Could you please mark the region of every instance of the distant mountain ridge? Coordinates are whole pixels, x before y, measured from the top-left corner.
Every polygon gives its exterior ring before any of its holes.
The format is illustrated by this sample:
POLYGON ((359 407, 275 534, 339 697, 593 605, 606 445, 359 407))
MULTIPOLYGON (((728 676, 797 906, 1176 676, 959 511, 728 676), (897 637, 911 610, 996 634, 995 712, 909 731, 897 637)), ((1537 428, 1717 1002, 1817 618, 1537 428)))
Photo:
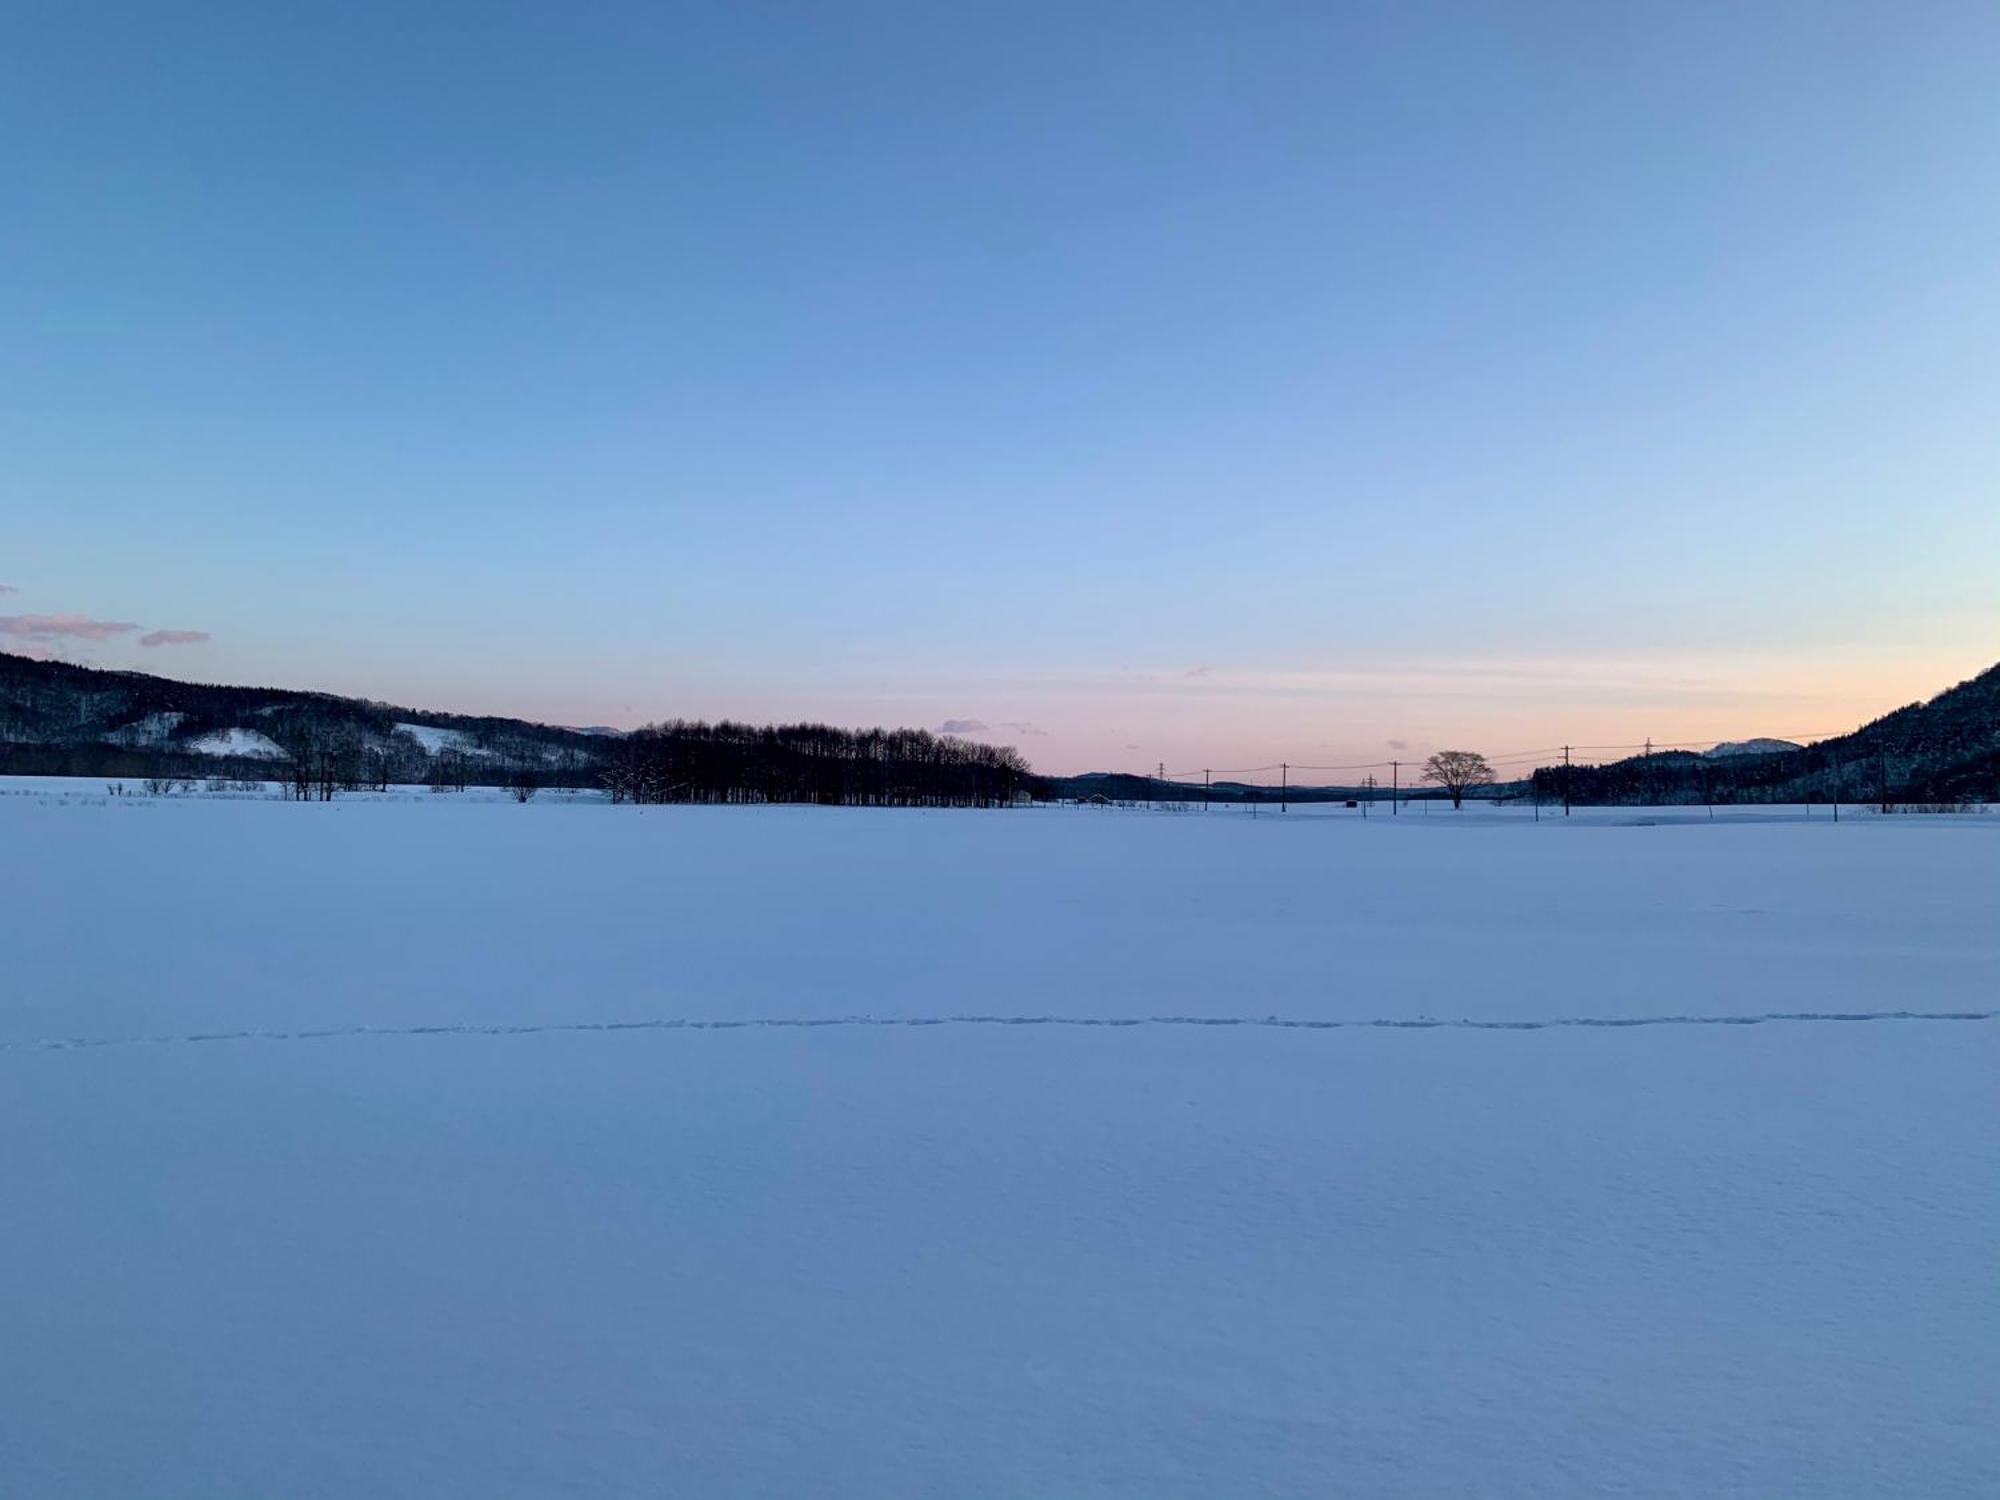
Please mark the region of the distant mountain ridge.
POLYGON ((1804 747, 1795 742, 1781 739, 1759 737, 1745 740, 1719 743, 1703 753, 1708 759, 1725 759, 1739 756, 1769 754, 1800 750, 1804 747))

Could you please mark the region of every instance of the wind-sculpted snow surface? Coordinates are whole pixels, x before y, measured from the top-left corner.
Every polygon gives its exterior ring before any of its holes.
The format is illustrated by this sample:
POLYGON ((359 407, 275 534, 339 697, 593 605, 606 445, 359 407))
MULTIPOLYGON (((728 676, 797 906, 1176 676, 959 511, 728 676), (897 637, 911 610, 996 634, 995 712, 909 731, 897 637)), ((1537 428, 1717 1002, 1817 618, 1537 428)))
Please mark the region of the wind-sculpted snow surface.
POLYGON ((318 804, 90 797, 16 782, 1 799, 0 1193, 15 1208, 0 1244, 0 1493, 45 1497, 660 1496, 1975 1496, 2000 1492, 2000 1320, 1991 1249, 2000 1233, 2000 827, 1982 818, 1679 822, 1464 818, 651 809, 430 797, 318 804))

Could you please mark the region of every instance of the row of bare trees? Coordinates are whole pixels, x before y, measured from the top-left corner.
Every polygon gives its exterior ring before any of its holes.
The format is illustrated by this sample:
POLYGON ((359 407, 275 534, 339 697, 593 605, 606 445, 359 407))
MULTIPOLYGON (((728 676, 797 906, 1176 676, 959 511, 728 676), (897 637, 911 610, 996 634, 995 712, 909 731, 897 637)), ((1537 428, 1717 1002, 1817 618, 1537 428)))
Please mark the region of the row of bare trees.
POLYGON ((1033 777, 1024 759, 1011 748, 978 744, 914 729, 853 731, 815 724, 769 726, 672 720, 638 730, 617 743, 601 776, 614 802, 779 803, 923 807, 1008 805, 1025 795, 1033 777))

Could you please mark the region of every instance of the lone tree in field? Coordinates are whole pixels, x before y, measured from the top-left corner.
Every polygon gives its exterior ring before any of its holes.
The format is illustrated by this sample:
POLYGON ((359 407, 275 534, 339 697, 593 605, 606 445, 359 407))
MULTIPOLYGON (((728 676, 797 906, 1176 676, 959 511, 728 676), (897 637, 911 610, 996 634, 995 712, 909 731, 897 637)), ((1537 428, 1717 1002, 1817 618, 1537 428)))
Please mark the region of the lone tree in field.
POLYGON ((1460 809, 1467 792, 1494 784, 1496 778, 1486 759, 1480 753, 1456 750, 1445 750, 1432 755, 1426 763, 1422 775, 1423 780, 1438 784, 1450 795, 1454 809, 1460 809))

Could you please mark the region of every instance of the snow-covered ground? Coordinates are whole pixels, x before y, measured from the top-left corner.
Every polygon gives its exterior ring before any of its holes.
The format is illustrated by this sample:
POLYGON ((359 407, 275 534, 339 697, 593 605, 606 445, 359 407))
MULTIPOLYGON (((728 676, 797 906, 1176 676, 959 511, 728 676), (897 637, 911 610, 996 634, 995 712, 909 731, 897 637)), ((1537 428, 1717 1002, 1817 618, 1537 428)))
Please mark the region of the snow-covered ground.
POLYGON ((335 801, 110 797, 90 783, 1 783, 0 1195, 14 1210, 0 1248, 0 1492, 46 1497, 229 1496, 1972 1496, 2000 1492, 2000 1299, 1993 1279, 2000 1218, 2000 824, 1992 818, 1616 812, 1213 813, 664 809, 420 794, 335 801))
POLYGON ((236 727, 211 732, 189 741, 186 748, 202 754, 264 759, 282 759, 285 752, 268 736, 259 731, 236 727))

